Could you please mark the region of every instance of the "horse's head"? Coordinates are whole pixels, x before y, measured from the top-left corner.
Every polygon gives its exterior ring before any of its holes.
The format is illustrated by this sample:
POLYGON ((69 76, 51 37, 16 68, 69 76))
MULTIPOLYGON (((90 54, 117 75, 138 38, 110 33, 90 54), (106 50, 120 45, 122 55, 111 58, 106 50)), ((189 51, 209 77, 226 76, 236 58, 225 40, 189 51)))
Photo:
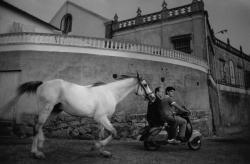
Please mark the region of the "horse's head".
POLYGON ((147 80, 145 80, 138 76, 140 75, 137 73, 138 85, 136 93, 138 95, 144 96, 145 98, 146 99, 147 99, 152 102, 154 101, 156 97, 155 96, 155 95, 150 88, 147 82, 145 81, 147 80))

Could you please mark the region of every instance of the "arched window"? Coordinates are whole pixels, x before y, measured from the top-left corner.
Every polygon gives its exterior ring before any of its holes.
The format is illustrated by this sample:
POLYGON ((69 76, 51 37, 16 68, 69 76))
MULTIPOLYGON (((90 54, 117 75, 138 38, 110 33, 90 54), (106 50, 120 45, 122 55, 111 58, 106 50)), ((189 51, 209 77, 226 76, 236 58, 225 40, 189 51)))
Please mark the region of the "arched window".
POLYGON ((237 68, 236 76, 237 76, 236 84, 237 84, 241 87, 245 86, 244 85, 244 72, 242 66, 238 65, 237 68))
POLYGON ((230 75, 231 84, 235 84, 235 74, 234 65, 232 61, 229 61, 229 65, 230 75))
POLYGON ((226 68, 225 70, 226 66, 226 63, 224 59, 219 59, 219 64, 220 78, 220 82, 225 83, 226 83, 227 79, 226 81, 226 68))
POLYGON ((72 15, 68 13, 64 15, 61 21, 60 27, 61 31, 65 34, 69 34, 67 33, 71 32, 72 28, 72 15))

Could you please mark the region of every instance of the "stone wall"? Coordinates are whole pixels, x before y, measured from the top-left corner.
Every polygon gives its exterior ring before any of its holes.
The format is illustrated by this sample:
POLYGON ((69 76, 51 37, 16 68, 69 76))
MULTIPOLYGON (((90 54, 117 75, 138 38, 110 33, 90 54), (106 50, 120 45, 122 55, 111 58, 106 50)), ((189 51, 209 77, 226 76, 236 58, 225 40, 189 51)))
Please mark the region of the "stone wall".
MULTIPOLYGON (((112 76, 115 74, 121 74, 134 75, 138 71, 142 77, 146 79, 150 85, 152 89, 158 86, 166 87, 170 85, 174 86, 177 90, 176 98, 179 103, 187 106, 194 112, 202 113, 199 118, 193 120, 199 129, 201 129, 204 135, 210 134, 211 127, 209 119, 210 115, 209 101, 208 98, 207 77, 206 73, 191 68, 162 62, 141 60, 137 59, 125 58, 106 56, 93 55, 82 53, 69 53, 34 51, 22 51, 20 52, 9 52, 4 54, 12 58, 11 60, 20 60, 17 62, 20 67, 20 84, 32 80, 40 80, 44 81, 52 79, 59 78, 83 85, 90 84, 99 81, 108 82, 115 81, 112 76), (17 54, 20 58, 15 58, 17 54)), ((129 137, 133 138, 143 124, 145 126, 145 118, 137 119, 130 121, 130 116, 146 114, 147 102, 134 94, 129 94, 122 102, 118 104, 115 114, 115 118, 119 117, 118 121, 115 122, 120 138, 129 137)), ((36 101, 34 96, 30 96, 24 95, 16 107, 17 113, 32 113, 36 108, 36 101)), ((85 131, 90 131, 82 129, 82 124, 86 121, 81 119, 69 123, 72 124, 80 124, 79 129, 75 130, 71 128, 62 128, 51 133, 52 136, 60 133, 65 133, 65 136, 69 135, 76 135, 77 137, 85 131)), ((57 123, 56 122, 67 121, 68 118, 60 118, 54 123, 58 126, 64 126, 57 123)), ((87 126, 93 125, 95 134, 98 129, 97 125, 87 122, 87 126)), ((84 138, 89 138, 86 136, 80 136, 84 138)))
MULTIPOLYGON (((152 61, 147 61, 135 59, 92 55, 84 54, 61 53, 53 52, 55 53, 43 52, 22 52, 21 63, 22 69, 21 74, 21 81, 20 83, 33 80, 40 80, 45 81, 51 79, 60 78, 83 85, 87 85, 98 81, 109 82, 115 81, 113 78, 113 74, 121 74, 134 75, 138 71, 142 77, 146 79, 150 85, 152 89, 158 86, 166 87, 170 85, 174 86, 177 90, 176 98, 178 102, 192 108, 194 110, 202 110, 209 111, 208 93, 207 84, 207 77, 205 73, 189 68, 171 64, 152 61)), ((117 107, 117 114, 132 113, 142 114, 146 111, 147 102, 143 100, 144 99, 133 94, 131 94, 123 100, 117 107)))
POLYGON ((220 109, 221 125, 220 129, 221 133, 227 134, 234 133, 242 132, 250 127, 250 113, 249 108, 250 104, 249 99, 250 101, 250 95, 241 93, 238 93, 226 91, 221 91, 219 95, 220 105, 220 109))

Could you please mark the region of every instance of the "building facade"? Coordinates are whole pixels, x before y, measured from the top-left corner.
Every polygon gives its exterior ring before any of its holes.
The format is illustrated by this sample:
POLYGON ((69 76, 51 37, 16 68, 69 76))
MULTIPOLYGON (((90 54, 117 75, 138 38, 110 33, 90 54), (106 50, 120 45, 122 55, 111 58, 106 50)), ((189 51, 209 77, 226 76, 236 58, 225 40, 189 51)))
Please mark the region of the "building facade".
MULTIPOLYGON (((197 105, 196 108, 199 108, 211 111, 213 131, 219 133, 226 133, 227 129, 237 129, 237 127, 247 127, 249 123, 249 111, 248 107, 249 103, 249 66, 250 57, 242 51, 242 46, 238 49, 231 46, 229 39, 225 43, 216 38, 212 28, 211 28, 208 17, 208 13, 204 8, 204 4, 202 0, 193 0, 192 3, 182 6, 170 9, 167 8, 167 3, 163 0, 162 10, 158 12, 145 15, 142 15, 142 10, 138 8, 136 17, 128 20, 118 21, 118 16, 115 15, 114 20, 107 23, 106 30, 106 36, 113 39, 130 41, 139 44, 150 44, 155 46, 169 49, 173 49, 184 52, 188 56, 196 57, 208 64, 207 81, 205 90, 208 89, 209 101, 207 108, 210 109, 205 109, 204 102, 200 101, 202 105, 197 105)), ((190 97, 203 96, 206 95, 195 88, 187 87, 183 84, 180 88, 189 88, 194 95, 190 94, 190 91, 185 91, 190 97)), ((198 78, 194 78, 194 83, 199 84, 198 78)), ((189 101, 193 106, 192 102, 198 100, 195 98, 189 101)), ((178 74, 178 68, 174 71, 178 74)), ((181 77, 185 82, 185 77, 181 77)), ((183 92, 181 95, 185 95, 183 92)))
POLYGON ((69 1, 66 1, 63 5, 58 11, 49 23, 57 27, 61 30, 63 34, 79 36, 87 36, 91 37, 104 38, 105 36, 105 22, 109 21, 108 19, 96 13, 86 9, 76 4, 69 1))

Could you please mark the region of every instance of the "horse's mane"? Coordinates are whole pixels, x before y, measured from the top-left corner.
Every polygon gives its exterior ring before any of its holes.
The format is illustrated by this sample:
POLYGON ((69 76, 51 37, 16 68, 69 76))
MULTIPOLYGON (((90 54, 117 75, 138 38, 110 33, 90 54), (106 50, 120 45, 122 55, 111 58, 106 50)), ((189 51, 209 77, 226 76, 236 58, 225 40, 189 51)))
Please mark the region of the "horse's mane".
MULTIPOLYGON (((117 76, 116 80, 121 80, 129 78, 135 78, 137 77, 126 75, 122 75, 118 77, 117 76)), ((95 87, 100 86, 108 84, 107 83, 100 81, 93 83, 91 86, 91 87, 95 87)))
POLYGON ((120 76, 115 80, 121 80, 129 78, 135 78, 137 77, 126 75, 122 75, 120 76))
POLYGON ((99 82, 95 82, 95 83, 91 85, 91 87, 95 87, 107 84, 105 82, 97 81, 99 82))

